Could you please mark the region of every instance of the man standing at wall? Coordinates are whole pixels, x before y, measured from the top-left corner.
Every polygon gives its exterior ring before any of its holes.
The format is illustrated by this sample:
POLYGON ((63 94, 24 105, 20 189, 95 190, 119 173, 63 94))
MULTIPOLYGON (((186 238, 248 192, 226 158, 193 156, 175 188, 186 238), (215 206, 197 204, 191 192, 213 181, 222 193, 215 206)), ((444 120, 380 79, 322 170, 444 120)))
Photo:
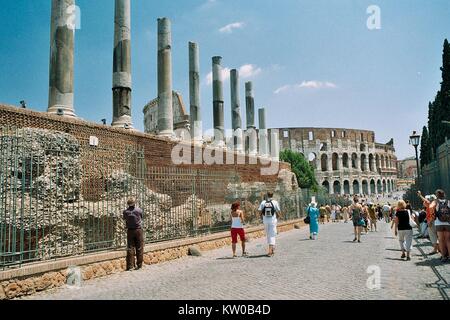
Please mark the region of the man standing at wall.
POLYGON ((275 238, 277 234, 277 216, 281 215, 281 210, 279 205, 277 201, 273 199, 273 192, 268 192, 267 196, 267 200, 262 201, 259 207, 259 211, 263 217, 263 223, 264 223, 267 240, 269 247, 268 252, 268 256, 271 257, 274 255, 275 244, 276 244, 275 238))
POLYGON ((127 254, 126 263, 127 265, 126 270, 129 271, 136 267, 136 271, 137 270, 142 268, 143 260, 144 242, 142 226, 143 213, 142 209, 136 207, 136 201, 134 198, 130 198, 127 203, 128 207, 123 213, 123 218, 126 222, 127 232, 127 254), (135 262, 135 254, 137 258, 137 268, 135 262))

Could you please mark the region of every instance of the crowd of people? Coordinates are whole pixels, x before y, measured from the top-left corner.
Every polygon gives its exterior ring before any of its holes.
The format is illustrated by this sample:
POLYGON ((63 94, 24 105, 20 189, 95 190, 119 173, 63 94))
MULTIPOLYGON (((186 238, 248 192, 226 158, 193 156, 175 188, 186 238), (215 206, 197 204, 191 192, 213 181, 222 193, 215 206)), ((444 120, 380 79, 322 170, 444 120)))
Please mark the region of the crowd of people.
MULTIPOLYGON (((353 224, 354 237, 353 242, 361 243, 361 233, 378 232, 377 223, 381 222, 388 223, 398 238, 402 253, 401 258, 410 261, 414 227, 419 230, 419 238, 429 238, 433 248, 429 255, 440 253, 442 263, 449 261, 450 245, 450 202, 446 197, 443 190, 437 190, 435 195, 423 196, 419 190, 418 195, 423 200, 423 210, 418 213, 412 210, 411 205, 406 201, 400 200, 394 205, 387 203, 383 205, 374 203, 366 198, 354 196, 351 204, 343 207, 337 204, 328 205, 311 202, 306 210, 307 216, 304 221, 309 224, 311 240, 318 240, 319 225, 328 222, 336 223, 341 221, 353 224)), ((143 238, 142 225, 143 211, 136 206, 136 200, 132 197, 128 202, 128 207, 123 213, 123 217, 126 222, 127 230, 127 270, 138 269, 142 268, 144 242, 143 238)), ((268 248, 267 256, 274 257, 275 251, 278 218, 282 215, 279 203, 273 197, 273 193, 268 192, 258 209, 264 226, 268 248)), ((240 202, 234 202, 231 208, 231 233, 233 258, 237 257, 236 251, 239 236, 241 241, 242 251, 242 256, 247 256, 246 248, 245 221, 244 213, 240 208, 240 202)))
POLYGON ((352 205, 346 207, 342 207, 336 204, 331 205, 319 205, 313 201, 307 209, 308 218, 304 221, 310 225, 310 239, 314 240, 318 239, 318 230, 319 224, 323 224, 327 221, 337 222, 341 220, 345 223, 352 222, 354 229, 354 237, 353 242, 361 243, 361 235, 364 231, 367 235, 368 231, 377 232, 377 222, 383 221, 389 224, 398 238, 402 253, 401 258, 407 261, 411 260, 410 252, 411 252, 414 229, 417 228, 419 232, 418 238, 429 238, 433 248, 429 255, 440 253, 442 262, 447 262, 449 259, 450 247, 450 201, 447 199, 443 190, 437 190, 435 194, 424 197, 419 190, 418 195, 423 201, 423 210, 420 212, 413 211, 409 201, 400 200, 394 205, 387 203, 383 205, 379 204, 375 204, 367 199, 354 196, 352 205))

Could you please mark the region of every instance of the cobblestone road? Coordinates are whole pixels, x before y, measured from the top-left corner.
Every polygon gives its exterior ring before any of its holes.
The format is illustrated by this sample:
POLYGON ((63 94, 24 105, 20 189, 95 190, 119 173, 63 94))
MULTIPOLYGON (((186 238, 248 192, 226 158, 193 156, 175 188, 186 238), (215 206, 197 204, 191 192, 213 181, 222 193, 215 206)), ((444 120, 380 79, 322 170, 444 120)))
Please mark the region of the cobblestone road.
POLYGON ((83 288, 61 288, 34 295, 25 299, 87 299, 91 300, 118 299, 174 300, 221 299, 252 299, 259 300, 284 299, 376 299, 449 299, 450 264, 441 265, 436 255, 431 258, 424 256, 432 250, 425 240, 414 240, 414 248, 411 262, 401 261, 398 242, 386 223, 380 223, 380 230, 362 236, 362 243, 353 243, 352 224, 336 223, 321 226, 319 241, 310 241, 307 228, 279 234, 276 256, 272 258, 261 256, 265 253, 264 239, 253 240, 249 245, 250 258, 230 259, 230 248, 225 248, 205 253, 203 257, 186 257, 178 260, 157 265, 147 266, 142 270, 117 274, 83 283, 83 288), (367 271, 369 266, 379 266, 381 278, 381 290, 372 290, 367 287, 366 282, 370 275, 367 271))

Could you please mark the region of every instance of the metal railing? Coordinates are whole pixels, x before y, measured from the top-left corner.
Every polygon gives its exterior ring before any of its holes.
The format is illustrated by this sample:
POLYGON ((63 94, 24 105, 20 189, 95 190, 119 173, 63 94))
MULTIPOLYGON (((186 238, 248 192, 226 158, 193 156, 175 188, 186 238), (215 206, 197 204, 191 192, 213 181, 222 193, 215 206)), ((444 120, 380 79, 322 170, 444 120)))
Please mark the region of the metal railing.
POLYGON ((307 203, 301 190, 288 191, 277 185, 270 185, 258 182, 244 184, 236 172, 204 170, 175 167, 147 167, 143 151, 137 147, 130 147, 124 150, 92 147, 86 142, 81 143, 66 133, 37 129, 0 128, 0 269, 18 266, 28 262, 41 261, 99 251, 116 250, 126 246, 126 234, 122 213, 130 196, 136 197, 138 205, 144 212, 145 242, 149 243, 202 235, 227 230, 230 226, 230 208, 233 201, 240 200, 248 225, 257 225, 261 223, 258 207, 268 189, 275 191, 283 212, 283 221, 302 217, 307 203))

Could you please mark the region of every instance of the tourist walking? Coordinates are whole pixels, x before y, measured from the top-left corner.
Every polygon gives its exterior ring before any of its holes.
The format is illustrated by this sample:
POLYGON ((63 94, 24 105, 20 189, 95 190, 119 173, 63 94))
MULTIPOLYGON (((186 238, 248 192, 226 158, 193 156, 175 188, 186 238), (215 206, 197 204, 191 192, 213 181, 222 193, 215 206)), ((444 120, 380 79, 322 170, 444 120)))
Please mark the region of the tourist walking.
POLYGON ((384 205, 383 205, 382 209, 384 218, 386 223, 390 223, 391 207, 389 203, 388 203, 384 205))
POLYGON ((310 203, 307 209, 307 214, 309 218, 310 235, 310 239, 312 240, 316 240, 318 235, 319 229, 319 219, 320 213, 318 209, 317 208, 317 203, 313 202, 311 203, 310 203))
POLYGON ((133 269, 133 268, 140 269, 142 268, 143 261, 144 245, 144 240, 142 227, 143 211, 136 206, 136 202, 135 198, 130 198, 127 202, 128 207, 123 213, 123 218, 126 222, 127 234, 127 247, 126 270, 129 271, 133 269))
POLYGON ((407 261, 411 260, 410 256, 411 246, 412 248, 413 230, 410 224, 410 219, 412 219, 409 212, 406 208, 407 204, 402 200, 400 200, 397 205, 397 209, 396 214, 394 219, 395 223, 395 235, 398 236, 399 241, 402 254, 401 259, 406 258, 407 261))
POLYGON ((267 200, 262 201, 259 207, 259 211, 263 217, 263 221, 265 228, 268 246, 268 256, 271 257, 274 255, 275 245, 276 245, 277 225, 277 216, 281 215, 281 210, 279 205, 277 201, 273 199, 273 193, 269 192, 267 195, 267 200))
POLYGON ((242 257, 248 256, 245 250, 245 241, 246 241, 245 237, 244 222, 245 224, 244 218, 244 214, 242 210, 240 210, 240 202, 236 202, 232 204, 231 211, 231 215, 232 221, 231 230, 232 246, 233 258, 237 257, 236 253, 236 249, 238 241, 238 235, 241 241, 242 251, 242 257))
POLYGON ((436 218, 435 213, 435 207, 431 208, 431 203, 432 203, 436 200, 436 196, 435 195, 431 195, 424 197, 423 196, 420 190, 417 193, 420 198, 422 199, 424 207, 426 208, 426 219, 428 226, 428 233, 430 241, 433 247, 433 251, 429 253, 429 255, 433 255, 439 253, 438 238, 435 223, 436 218))
POLYGON ((435 211, 436 220, 435 221, 435 225, 438 237, 441 256, 441 262, 448 262, 449 258, 450 250, 450 200, 446 199, 445 192, 440 189, 436 191, 436 195, 437 199, 430 205, 431 210, 435 211))
POLYGON ((326 213, 327 211, 325 207, 325 205, 321 205, 319 208, 320 216, 320 222, 321 224, 325 224, 326 213))
POLYGON ((361 241, 361 234, 362 228, 364 225, 364 220, 362 216, 362 207, 359 203, 357 198, 355 198, 353 203, 350 207, 350 210, 352 214, 352 220, 354 228, 354 231, 355 237, 353 241, 354 242, 358 241, 359 244, 361 241))
POLYGON ((349 217, 349 211, 348 207, 344 207, 342 208, 344 223, 348 223, 349 217))
POLYGON ((375 204, 369 203, 369 205, 367 209, 369 214, 370 224, 370 230, 373 231, 377 232, 377 222, 376 209, 374 205, 375 204))

